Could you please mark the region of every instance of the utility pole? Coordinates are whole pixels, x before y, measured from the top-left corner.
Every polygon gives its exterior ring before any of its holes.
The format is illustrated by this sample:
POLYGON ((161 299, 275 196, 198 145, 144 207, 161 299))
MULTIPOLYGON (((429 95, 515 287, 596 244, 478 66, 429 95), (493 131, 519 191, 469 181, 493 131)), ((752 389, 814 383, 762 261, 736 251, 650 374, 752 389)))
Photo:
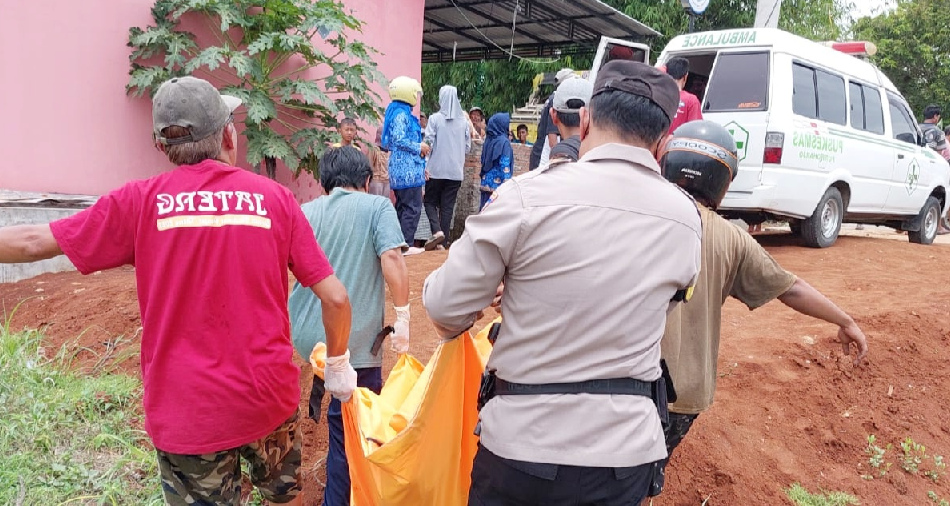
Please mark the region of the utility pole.
POLYGON ((777 28, 781 8, 782 0, 757 0, 757 5, 754 28, 777 28))

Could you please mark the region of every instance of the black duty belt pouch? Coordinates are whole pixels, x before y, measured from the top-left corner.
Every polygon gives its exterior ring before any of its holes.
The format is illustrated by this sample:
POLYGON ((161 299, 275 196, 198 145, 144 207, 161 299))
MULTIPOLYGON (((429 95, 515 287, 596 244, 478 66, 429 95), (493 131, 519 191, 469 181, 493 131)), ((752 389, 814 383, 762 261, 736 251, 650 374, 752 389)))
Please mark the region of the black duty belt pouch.
POLYGON ((664 432, 668 430, 670 424, 668 406, 668 384, 665 378, 661 376, 661 378, 652 383, 652 389, 653 391, 651 396, 656 406, 657 410, 664 432))
MULTIPOLYGON (((482 375, 477 401, 477 409, 480 411, 490 399, 496 395, 495 389, 496 381, 495 371, 486 368, 482 375)), ((488 339, 493 346, 497 338, 500 331, 500 323, 495 322, 489 330, 488 339)))
POLYGON ((497 378, 494 370, 487 370, 487 368, 482 375, 479 392, 478 394, 477 407, 479 411, 496 395, 496 382, 497 378))
POLYGON ((662 377, 666 383, 666 387, 667 397, 668 403, 675 403, 677 400, 677 395, 673 381, 667 365, 664 359, 660 359, 660 364, 662 372, 662 377))

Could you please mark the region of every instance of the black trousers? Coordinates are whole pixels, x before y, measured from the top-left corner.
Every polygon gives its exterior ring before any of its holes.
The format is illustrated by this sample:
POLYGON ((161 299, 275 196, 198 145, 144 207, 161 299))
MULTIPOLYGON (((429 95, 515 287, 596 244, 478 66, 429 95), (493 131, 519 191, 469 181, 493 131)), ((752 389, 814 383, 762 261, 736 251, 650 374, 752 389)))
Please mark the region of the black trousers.
POLYGON ((659 495, 665 483, 665 469, 668 464, 674 450, 682 441, 699 415, 680 414, 671 412, 669 414, 669 426, 664 428, 664 433, 668 456, 659 463, 653 491, 651 489, 651 496, 659 495))
POLYGON ((432 234, 441 231, 448 235, 451 230, 453 214, 461 181, 442 179, 431 179, 425 184, 424 206, 432 234))
POLYGON ((601 468, 532 463, 503 459, 480 445, 473 464, 472 481, 468 502, 468 506, 639 506, 648 494, 655 467, 652 463, 628 468, 601 468))
POLYGON ((396 190, 394 192, 396 199, 395 206, 402 231, 407 245, 412 246, 414 241, 414 237, 418 226, 423 204, 422 186, 418 187, 396 190))

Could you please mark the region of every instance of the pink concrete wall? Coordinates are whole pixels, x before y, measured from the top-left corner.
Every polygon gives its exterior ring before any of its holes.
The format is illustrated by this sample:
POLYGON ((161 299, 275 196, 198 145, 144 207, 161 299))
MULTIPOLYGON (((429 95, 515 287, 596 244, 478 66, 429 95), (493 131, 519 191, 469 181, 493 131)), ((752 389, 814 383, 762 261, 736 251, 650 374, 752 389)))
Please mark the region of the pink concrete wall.
MULTIPOLYGON (((0 68, 6 69, 0 83, 0 155, 0 189, 100 195, 132 179, 146 178, 172 168, 166 158, 151 146, 151 112, 149 99, 128 97, 124 91, 129 69, 127 41, 128 27, 149 25, 152 0, 89 0, 82 2, 57 2, 53 11, 43 2, 15 2, 4 0, 0 22, 0 68)), ((398 75, 421 76, 421 46, 424 0, 344 0, 365 23, 362 39, 382 53, 375 59, 387 79, 398 75)), ((303 202, 320 194, 319 185, 306 175, 293 181, 287 169, 279 166, 278 179, 292 189, 303 202)))

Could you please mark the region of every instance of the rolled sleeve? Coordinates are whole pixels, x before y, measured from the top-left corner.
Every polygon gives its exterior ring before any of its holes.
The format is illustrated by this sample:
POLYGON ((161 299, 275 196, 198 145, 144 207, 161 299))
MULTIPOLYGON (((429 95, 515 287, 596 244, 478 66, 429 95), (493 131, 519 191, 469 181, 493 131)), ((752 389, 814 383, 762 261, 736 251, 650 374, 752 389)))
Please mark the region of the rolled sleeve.
POLYGON ((377 216, 376 222, 374 228, 374 246, 377 257, 381 257, 386 251, 407 246, 398 219, 395 209, 388 200, 380 198, 381 204, 378 205, 377 216))
POLYGON ((101 197, 93 206, 70 217, 55 221, 50 224, 50 229, 58 245, 80 273, 86 274, 134 263, 135 253, 135 220, 139 213, 137 193, 132 185, 128 185, 101 197))
POLYGON ((442 266, 427 277, 423 289, 423 303, 431 320, 451 334, 441 337, 452 337, 471 327, 475 320, 475 313, 489 306, 505 274, 518 243, 525 216, 522 198, 516 181, 511 181, 498 188, 492 201, 478 214, 468 218, 463 236, 451 246, 449 257, 442 266))
POLYGON ((795 275, 782 268, 777 261, 748 234, 738 231, 741 237, 742 258, 738 268, 736 277, 730 294, 751 309, 755 309, 782 295, 790 289, 797 279, 795 275))

